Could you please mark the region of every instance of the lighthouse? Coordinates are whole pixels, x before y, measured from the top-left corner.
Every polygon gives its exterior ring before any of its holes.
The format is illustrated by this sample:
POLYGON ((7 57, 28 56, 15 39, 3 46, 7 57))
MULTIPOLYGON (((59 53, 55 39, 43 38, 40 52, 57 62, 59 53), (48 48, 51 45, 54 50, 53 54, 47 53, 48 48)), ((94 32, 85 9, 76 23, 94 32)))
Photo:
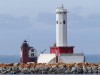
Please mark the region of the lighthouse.
POLYGON ((61 7, 57 7, 56 10, 56 42, 55 46, 51 47, 50 46, 50 51, 51 55, 53 53, 57 55, 55 56, 58 56, 62 53, 73 53, 73 50, 74 46, 68 46, 67 39, 67 9, 65 9, 63 5, 61 7))
POLYGON ((40 55, 37 62, 40 63, 49 63, 47 64, 51 63, 49 64, 54 63, 81 63, 85 62, 85 57, 83 53, 74 53, 74 46, 69 46, 67 40, 67 9, 65 9, 63 5, 61 7, 57 7, 56 10, 56 43, 51 47, 50 48, 50 54, 40 54, 40 55))
POLYGON ((62 47, 67 46, 67 11, 68 10, 64 9, 63 4, 62 6, 57 8, 56 11, 56 46, 58 47, 62 47))
POLYGON ((35 48, 31 46, 30 47, 26 40, 24 41, 23 42, 21 47, 20 56, 20 63, 24 63, 33 62, 37 62, 37 52, 35 48))

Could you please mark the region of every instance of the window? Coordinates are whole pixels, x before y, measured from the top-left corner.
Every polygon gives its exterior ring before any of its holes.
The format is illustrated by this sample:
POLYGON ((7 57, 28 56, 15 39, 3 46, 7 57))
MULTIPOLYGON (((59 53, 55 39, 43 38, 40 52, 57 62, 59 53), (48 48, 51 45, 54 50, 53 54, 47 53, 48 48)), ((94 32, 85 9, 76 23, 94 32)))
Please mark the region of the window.
POLYGON ((55 22, 58 24, 58 21, 55 22))
POLYGON ((31 53, 32 58, 34 55, 34 53, 31 53))
POLYGON ((66 14, 66 12, 63 13, 66 14))
POLYGON ((31 49, 31 52, 34 52, 34 49, 31 49))
POLYGON ((56 14, 59 14, 59 12, 56 12, 56 14))
POLYGON ((64 19, 63 24, 65 24, 65 20, 64 19))

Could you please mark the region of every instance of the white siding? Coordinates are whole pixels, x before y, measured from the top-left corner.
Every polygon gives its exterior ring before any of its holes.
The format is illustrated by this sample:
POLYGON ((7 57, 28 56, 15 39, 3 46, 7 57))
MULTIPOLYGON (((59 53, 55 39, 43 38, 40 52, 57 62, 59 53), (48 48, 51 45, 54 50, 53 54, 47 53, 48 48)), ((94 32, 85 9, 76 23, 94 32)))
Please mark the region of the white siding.
POLYGON ((60 7, 56 9, 56 21, 58 21, 58 23, 56 23, 56 46, 67 46, 67 11, 68 10, 64 9, 64 7, 60 7), (65 21, 65 24, 62 22, 65 21))
POLYGON ((37 56, 37 54, 36 50, 32 48, 31 48, 28 53, 29 53, 29 57, 31 58, 32 57, 37 56), (31 56, 32 53, 34 53, 34 56, 31 56), (30 51, 33 49, 34 51, 35 52, 30 51))
POLYGON ((56 55, 54 54, 40 54, 39 58, 38 59, 37 63, 48 63, 46 64, 51 63, 56 63, 56 55))
POLYGON ((85 57, 83 56, 85 55, 78 54, 74 55, 76 54, 72 54, 70 55, 62 55, 58 57, 58 62, 61 63, 59 62, 68 63, 79 63, 84 62, 85 57))
POLYGON ((20 52, 20 57, 22 57, 22 49, 20 52))

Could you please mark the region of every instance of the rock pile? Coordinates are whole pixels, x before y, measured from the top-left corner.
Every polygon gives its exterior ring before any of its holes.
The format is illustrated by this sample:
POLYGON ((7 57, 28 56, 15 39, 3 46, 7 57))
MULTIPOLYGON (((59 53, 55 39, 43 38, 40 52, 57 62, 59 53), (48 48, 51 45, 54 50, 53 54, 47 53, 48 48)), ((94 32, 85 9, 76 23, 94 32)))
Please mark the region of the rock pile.
POLYGON ((52 64, 48 64, 34 63, 22 64, 24 63, 18 64, 20 63, 12 63, 10 64, 0 64, 0 74, 100 74, 100 63, 74 63, 68 64, 60 63, 52 64))

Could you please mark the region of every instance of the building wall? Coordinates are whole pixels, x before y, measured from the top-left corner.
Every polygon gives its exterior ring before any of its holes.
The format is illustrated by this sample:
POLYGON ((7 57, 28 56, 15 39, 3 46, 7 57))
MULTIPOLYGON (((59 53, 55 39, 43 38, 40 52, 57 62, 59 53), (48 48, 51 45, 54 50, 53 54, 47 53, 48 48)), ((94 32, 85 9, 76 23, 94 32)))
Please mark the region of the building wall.
POLYGON ((28 60, 29 62, 28 53, 28 45, 27 44, 23 44, 21 48, 21 57, 22 55, 21 59, 21 63, 27 63, 28 60))
POLYGON ((58 62, 61 63, 61 62, 66 63, 80 63, 84 62, 85 57, 83 56, 85 55, 76 55, 72 54, 70 55, 64 55, 58 56, 58 62))
POLYGON ((74 46, 70 46, 72 47, 50 47, 50 54, 56 54, 56 56, 59 56, 59 54, 66 53, 73 53, 73 50, 74 46))
POLYGON ((31 48, 32 48, 34 47, 30 47, 27 43, 27 41, 24 41, 21 47, 21 50, 20 55, 21 53, 20 59, 20 63, 35 62, 37 62, 37 57, 35 49, 33 52, 30 52, 31 48), (34 56, 29 55, 32 53, 34 53, 34 56))
POLYGON ((28 55, 30 58, 35 56, 36 58, 37 54, 37 51, 35 49, 31 48, 28 52, 28 55), (34 54, 34 56, 31 55, 34 54), (32 51, 33 50, 35 51, 32 51))
POLYGON ((62 46, 67 46, 67 11, 66 8, 65 10, 63 6, 56 9, 56 45, 57 47, 62 46))
POLYGON ((37 63, 45 63, 49 64, 52 63, 56 63, 56 55, 54 54, 40 54, 39 58, 38 59, 37 63))

